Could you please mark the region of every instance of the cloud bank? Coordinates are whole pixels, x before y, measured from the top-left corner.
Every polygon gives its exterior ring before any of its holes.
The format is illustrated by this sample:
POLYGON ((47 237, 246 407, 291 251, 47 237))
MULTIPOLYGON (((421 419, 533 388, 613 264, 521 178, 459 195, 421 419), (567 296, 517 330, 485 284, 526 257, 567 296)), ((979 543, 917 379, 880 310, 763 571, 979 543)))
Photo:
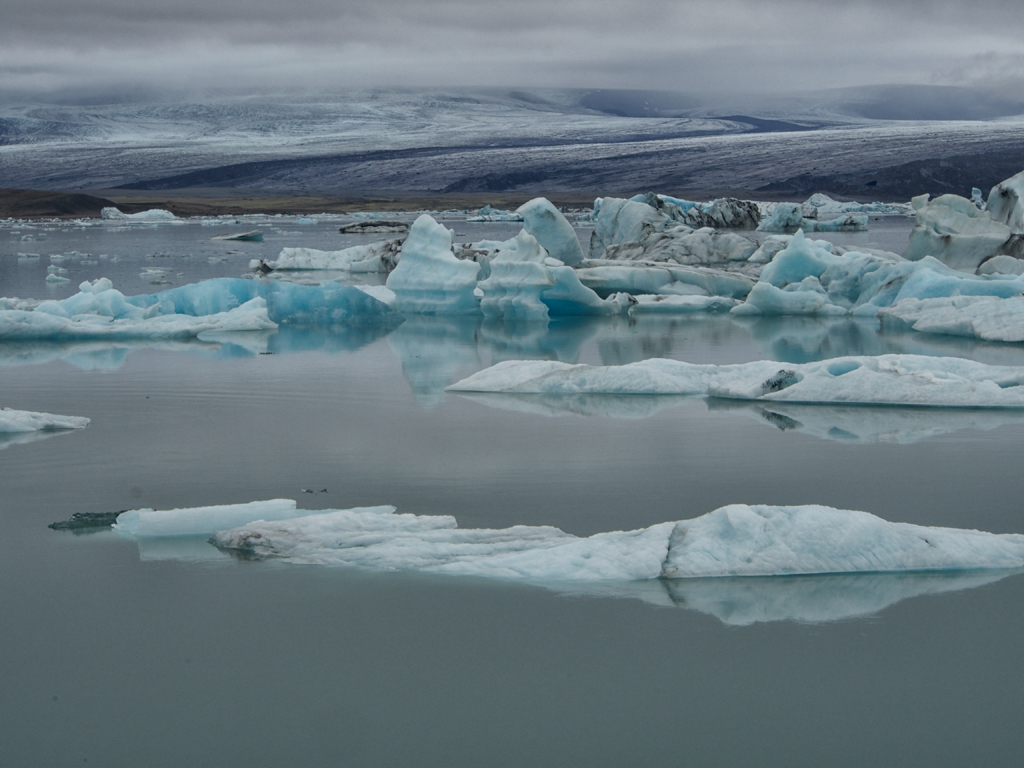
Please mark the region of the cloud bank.
POLYGON ((346 0, 163 0, 159 3, 134 0, 7 0, 0 29, 0 84, 7 93, 41 94, 105 89, 143 89, 198 93, 223 90, 317 92, 353 87, 504 86, 659 89, 695 92, 779 92, 890 83, 969 85, 984 82, 1013 90, 1024 81, 1024 5, 1015 0, 977 0, 973 3, 907 0, 831 2, 823 0, 731 0, 691 2, 580 0, 385 0, 371 4, 346 0))

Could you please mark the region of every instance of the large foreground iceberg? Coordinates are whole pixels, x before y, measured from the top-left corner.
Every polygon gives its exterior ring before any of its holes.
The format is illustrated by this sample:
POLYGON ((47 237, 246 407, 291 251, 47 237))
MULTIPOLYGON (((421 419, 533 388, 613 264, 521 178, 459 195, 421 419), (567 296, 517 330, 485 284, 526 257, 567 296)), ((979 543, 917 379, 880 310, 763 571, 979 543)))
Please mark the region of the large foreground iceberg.
POLYGON ((392 570, 415 570, 533 581, 607 581, 872 572, 929 571, 1024 568, 1024 535, 990 533, 887 522, 869 513, 814 506, 787 507, 731 505, 694 519, 659 524, 641 530, 608 532, 580 538, 549 526, 516 526, 504 529, 459 529, 454 517, 396 514, 393 507, 327 511, 275 522, 256 522, 216 533, 212 540, 217 546, 257 557, 276 557, 302 563, 356 566, 392 570))
POLYGON ((703 395, 730 399, 856 405, 887 405, 984 408, 1024 408, 1024 368, 987 365, 963 359, 896 354, 892 355, 845 357, 801 364, 760 361, 731 365, 702 365, 664 359, 651 359, 620 366, 573 365, 555 361, 505 361, 479 372, 449 387, 451 391, 556 394, 638 394, 703 395))
POLYGON ((90 418, 60 415, 43 412, 35 412, 1 408, 0 413, 0 433, 24 433, 40 431, 50 431, 85 428, 90 422, 90 418))

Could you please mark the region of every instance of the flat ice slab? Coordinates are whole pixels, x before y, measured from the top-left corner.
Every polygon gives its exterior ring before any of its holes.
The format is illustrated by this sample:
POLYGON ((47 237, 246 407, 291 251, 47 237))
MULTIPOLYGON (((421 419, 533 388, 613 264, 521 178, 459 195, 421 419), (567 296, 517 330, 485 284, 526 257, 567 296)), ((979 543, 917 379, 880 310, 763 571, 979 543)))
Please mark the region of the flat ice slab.
POLYGON ((85 428, 90 422, 90 418, 60 415, 43 412, 35 412, 1 408, 0 413, 0 434, 33 432, 46 430, 50 431, 85 428))
POLYGON ((1024 404, 1024 368, 986 365, 961 358, 897 355, 843 357, 803 364, 762 361, 731 365, 701 365, 663 359, 652 359, 621 366, 574 365, 553 361, 504 361, 447 387, 450 391, 555 394, 631 394, 702 395, 732 399, 808 403, 990 408, 1023 408, 1024 404))
POLYGON ((639 530, 601 533, 580 538, 549 526, 516 526, 504 529, 459 529, 454 517, 396 514, 393 507, 327 511, 275 522, 257 522, 214 534, 212 541, 219 547, 258 557, 276 557, 299 563, 364 567, 391 570, 416 570, 539 582, 608 581, 843 573, 1004 569, 1024 568, 1024 535, 990 533, 889 522, 868 513, 813 505, 791 507, 731 505, 693 519, 659 524, 639 530))

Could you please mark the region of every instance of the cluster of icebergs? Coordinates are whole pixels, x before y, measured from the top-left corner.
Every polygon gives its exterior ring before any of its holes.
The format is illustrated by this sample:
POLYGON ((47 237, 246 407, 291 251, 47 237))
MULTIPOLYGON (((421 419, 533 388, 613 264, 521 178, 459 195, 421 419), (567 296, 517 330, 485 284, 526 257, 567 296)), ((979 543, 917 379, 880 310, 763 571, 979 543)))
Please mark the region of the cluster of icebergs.
POLYGON ((113 528, 138 543, 143 558, 216 558, 219 549, 250 559, 273 558, 300 564, 343 566, 392 571, 415 571, 519 581, 568 592, 629 596, 664 604, 686 604, 695 595, 694 606, 735 624, 784 619, 820 621, 871 613, 908 596, 985 584, 1024 566, 1024 536, 891 523, 868 513, 812 505, 790 507, 730 505, 693 519, 662 523, 634 531, 615 531, 580 538, 550 526, 517 526, 501 529, 462 529, 452 516, 397 514, 393 506, 317 511, 299 510, 291 499, 172 510, 143 509, 120 513, 113 528), (786 576, 788 580, 736 578, 786 576), (816 575, 815 579, 793 579, 801 575, 816 575))

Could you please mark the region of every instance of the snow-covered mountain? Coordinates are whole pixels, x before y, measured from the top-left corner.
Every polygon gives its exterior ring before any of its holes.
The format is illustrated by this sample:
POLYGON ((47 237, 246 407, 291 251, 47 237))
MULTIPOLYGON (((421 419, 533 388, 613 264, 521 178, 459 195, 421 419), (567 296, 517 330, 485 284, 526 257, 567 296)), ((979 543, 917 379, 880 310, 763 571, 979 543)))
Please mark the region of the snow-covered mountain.
POLYGON ((917 191, 969 191, 970 185, 988 186, 1024 167, 1024 122, 1006 116, 1024 110, 1022 103, 964 89, 890 88, 830 92, 770 100, 752 97, 716 103, 679 94, 637 91, 468 89, 351 91, 329 97, 258 97, 81 105, 0 103, 0 187, 40 189, 128 189, 165 190, 210 187, 270 192, 350 194, 516 191, 626 192, 647 189, 714 192, 764 191, 799 195, 820 187, 851 195, 904 197, 917 191))

